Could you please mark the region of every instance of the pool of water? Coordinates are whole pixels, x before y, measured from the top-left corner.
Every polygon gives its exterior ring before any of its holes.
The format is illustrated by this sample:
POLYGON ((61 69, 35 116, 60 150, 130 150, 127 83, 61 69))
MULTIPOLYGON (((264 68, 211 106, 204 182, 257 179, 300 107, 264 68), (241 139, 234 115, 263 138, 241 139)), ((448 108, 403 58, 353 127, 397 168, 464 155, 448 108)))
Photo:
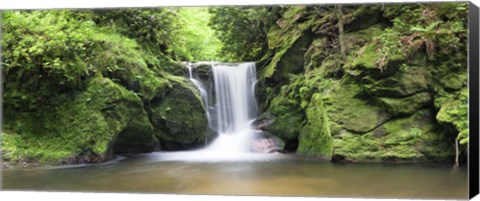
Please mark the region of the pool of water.
POLYGON ((256 155, 256 157, 237 157, 243 160, 223 160, 219 161, 211 160, 199 160, 188 158, 188 153, 151 153, 146 154, 118 156, 116 160, 101 164, 58 167, 12 168, 2 170, 2 188, 6 190, 64 191, 103 192, 128 192, 174 194, 245 195, 288 196, 343 197, 409 198, 450 199, 467 199, 468 179, 466 167, 454 168, 448 164, 339 164, 303 158, 290 155, 256 155))

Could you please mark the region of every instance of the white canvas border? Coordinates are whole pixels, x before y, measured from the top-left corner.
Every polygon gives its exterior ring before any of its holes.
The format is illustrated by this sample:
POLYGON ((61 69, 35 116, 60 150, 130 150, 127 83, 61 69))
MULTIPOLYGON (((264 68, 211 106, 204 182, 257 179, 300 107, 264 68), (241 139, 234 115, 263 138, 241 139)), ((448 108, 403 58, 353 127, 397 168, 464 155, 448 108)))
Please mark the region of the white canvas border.
MULTIPOLYGON (((376 0, 240 0, 224 0, 220 1, 204 0, 179 0, 173 1, 151 0, 83 0, 79 1, 57 0, 3 0, 0 3, 0 10, 46 9, 83 8, 110 8, 133 7, 183 6, 242 5, 260 5, 283 4, 327 4, 350 3, 377 3, 379 2, 398 3, 433 2, 424 0, 384 0, 380 1, 376 0)), ((144 194, 120 193, 88 193, 48 192, 15 191, 0 191, 0 197, 3 200, 47 200, 51 201, 62 200, 76 201, 97 200, 113 200, 117 201, 136 200, 153 200, 157 201, 162 200, 188 201, 186 200, 205 201, 238 201, 242 200, 269 201, 292 201, 296 200, 309 201, 318 201, 322 200, 335 201, 347 201, 360 200, 364 201, 373 200, 383 201, 394 200, 401 200, 399 199, 378 199, 356 198, 329 198, 295 197, 277 197, 243 196, 229 196, 185 195, 144 194)), ((458 2, 458 0, 438 0, 434 2, 458 2)), ((479 0, 470 0, 477 5, 480 5, 479 0)), ((480 201, 480 196, 476 196, 473 200, 480 201)), ((413 199, 406 199, 413 201, 413 199)))

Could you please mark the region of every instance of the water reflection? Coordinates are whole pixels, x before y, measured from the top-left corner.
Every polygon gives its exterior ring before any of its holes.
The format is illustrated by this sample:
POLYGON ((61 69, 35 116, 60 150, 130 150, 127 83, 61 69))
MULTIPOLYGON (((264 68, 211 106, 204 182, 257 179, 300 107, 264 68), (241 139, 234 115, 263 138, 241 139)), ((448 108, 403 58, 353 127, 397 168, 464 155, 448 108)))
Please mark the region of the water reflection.
POLYGON ((465 199, 467 195, 467 176, 465 166, 453 170, 451 165, 439 164, 399 164, 395 165, 375 164, 339 164, 305 159, 289 156, 280 156, 266 160, 213 162, 168 160, 171 156, 159 154, 130 155, 112 162, 96 165, 53 168, 3 169, 3 189, 14 190, 75 191, 106 192, 134 192, 196 194, 262 195, 281 196, 357 197, 404 198, 422 198, 465 199))

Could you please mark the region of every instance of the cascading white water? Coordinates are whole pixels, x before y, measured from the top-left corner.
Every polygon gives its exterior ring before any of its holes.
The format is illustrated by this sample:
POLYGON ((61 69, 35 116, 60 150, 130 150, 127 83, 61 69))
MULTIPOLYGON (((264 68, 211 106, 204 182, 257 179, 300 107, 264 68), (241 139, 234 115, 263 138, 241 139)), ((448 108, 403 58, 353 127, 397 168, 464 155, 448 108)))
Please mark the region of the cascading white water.
POLYGON ((226 64, 211 62, 203 62, 194 64, 186 63, 189 70, 189 77, 192 82, 199 90, 207 110, 207 116, 210 128, 219 134, 210 145, 203 149, 195 151, 161 153, 161 161, 175 160, 188 161, 203 161, 207 162, 224 161, 253 160, 268 160, 279 156, 268 154, 254 153, 249 151, 256 131, 252 125, 257 115, 257 108, 255 96, 256 72, 255 63, 226 64), (213 86, 207 87, 192 73, 194 68, 204 64, 209 65, 213 73, 213 86), (215 94, 215 97, 209 97, 209 94, 215 94))
POLYGON ((226 153, 233 152, 249 152, 251 142, 254 131, 250 125, 255 119, 257 114, 254 90, 256 79, 256 71, 254 63, 243 63, 235 66, 220 64, 215 64, 212 66, 214 81, 216 102, 215 107, 218 137, 207 149, 208 150, 226 153))
POLYGON ((189 78, 195 86, 199 89, 202 100, 206 108, 206 114, 209 126, 211 129, 211 121, 210 114, 208 109, 209 105, 209 101, 206 89, 200 81, 193 77, 192 68, 193 67, 189 64, 187 64, 187 66, 189 73, 189 78))

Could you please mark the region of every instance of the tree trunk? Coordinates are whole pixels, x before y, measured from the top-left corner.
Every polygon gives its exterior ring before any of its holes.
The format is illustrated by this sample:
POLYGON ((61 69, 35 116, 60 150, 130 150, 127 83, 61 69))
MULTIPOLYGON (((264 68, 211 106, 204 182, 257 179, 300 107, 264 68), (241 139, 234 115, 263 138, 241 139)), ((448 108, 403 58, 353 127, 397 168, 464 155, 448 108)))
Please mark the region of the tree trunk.
POLYGON ((455 159, 455 166, 458 166, 459 164, 459 149, 458 140, 456 137, 455 142, 455 152, 456 150, 455 159))
POLYGON ((338 5, 337 14, 338 22, 337 24, 339 32, 339 41, 341 57, 344 58, 345 58, 344 35, 344 18, 342 9, 342 5, 338 5))

